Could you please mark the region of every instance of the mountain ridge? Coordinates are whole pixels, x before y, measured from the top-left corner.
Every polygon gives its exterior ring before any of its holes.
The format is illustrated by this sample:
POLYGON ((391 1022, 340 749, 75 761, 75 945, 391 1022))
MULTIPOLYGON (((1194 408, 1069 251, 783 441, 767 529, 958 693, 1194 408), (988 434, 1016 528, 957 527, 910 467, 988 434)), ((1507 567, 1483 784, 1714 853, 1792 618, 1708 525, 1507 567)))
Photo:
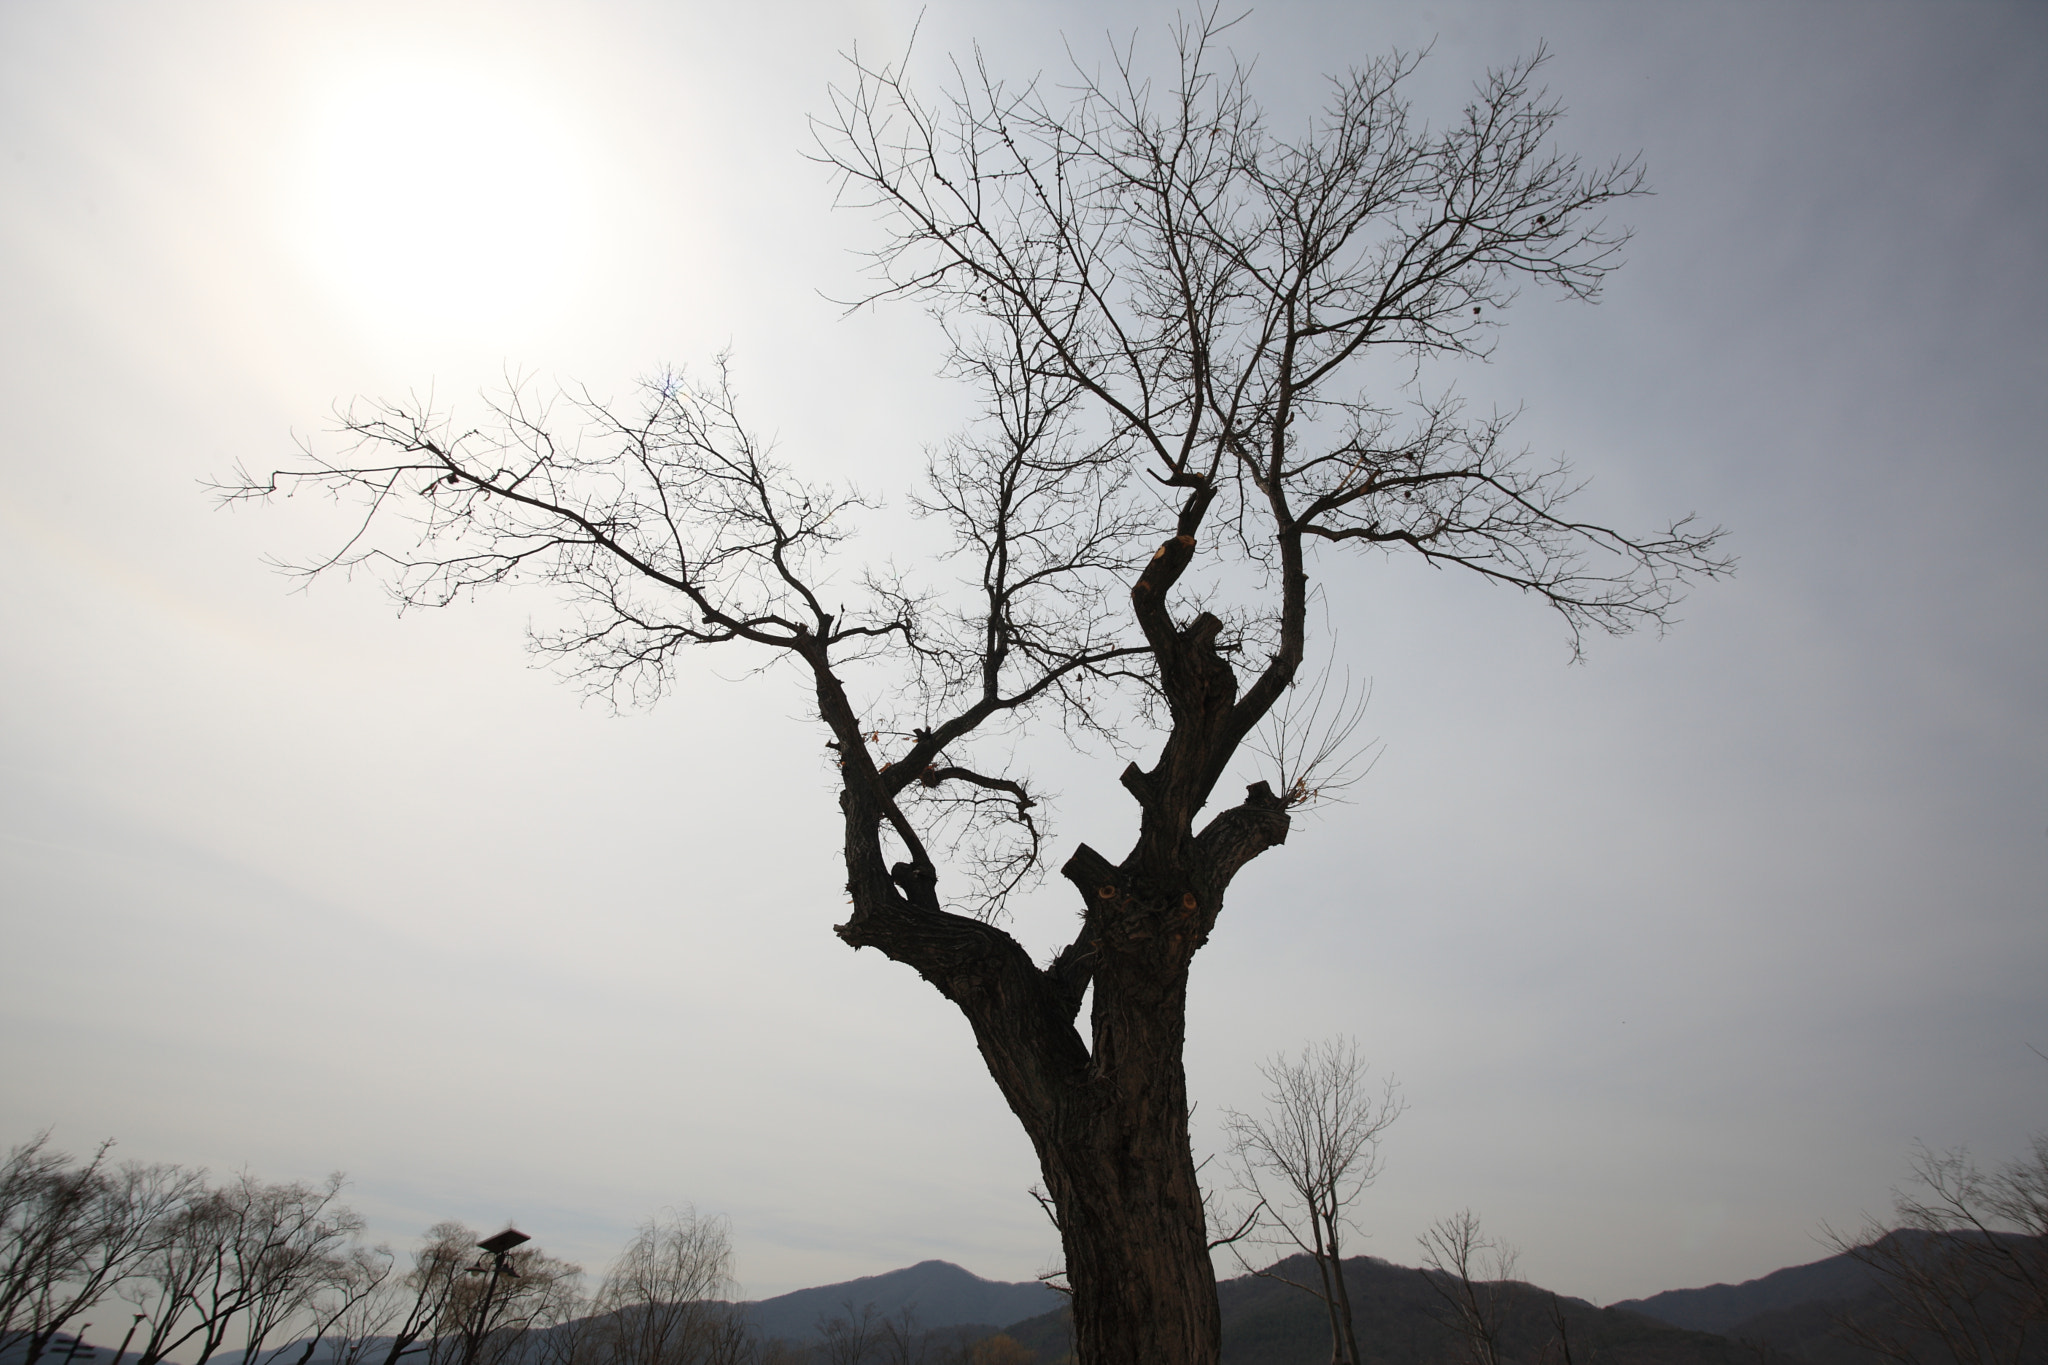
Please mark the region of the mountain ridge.
POLYGON ((891 1317, 906 1307, 914 1307, 919 1325, 926 1329, 974 1324, 999 1325, 1034 1317, 1051 1310, 1061 1300, 1058 1292, 1042 1282, 1006 1282, 986 1280, 953 1263, 930 1258, 909 1267, 739 1304, 749 1320, 764 1336, 804 1341, 814 1335, 819 1321, 851 1310, 856 1314, 871 1303, 879 1316, 891 1317))
MULTIPOLYGON (((1840 1327, 1845 1314, 1882 1327, 1890 1310, 1879 1276, 1851 1255, 1839 1254, 1739 1282, 1671 1290, 1602 1307, 1516 1280, 1489 1285, 1502 1306, 1498 1337, 1502 1358, 1533 1362, 1573 1359, 1616 1365, 1866 1365, 1874 1358, 1840 1327)), ((1071 1358, 1071 1331, 1063 1295, 1043 1282, 986 1281, 957 1264, 933 1258, 891 1271, 734 1304, 762 1341, 782 1341, 788 1361, 813 1361, 826 1344, 821 1328, 833 1318, 892 1320, 909 1308, 925 1346, 952 1355, 1001 1331, 1049 1365, 1071 1358)), ((1368 1257, 1346 1259, 1346 1276, 1366 1365, 1445 1365, 1469 1355, 1469 1346, 1447 1316, 1441 1290, 1455 1285, 1440 1274, 1368 1257)), ((1257 1273, 1218 1282, 1224 1329, 1223 1365, 1320 1365, 1329 1355, 1327 1319, 1320 1301, 1285 1282, 1315 1279, 1308 1259, 1295 1256, 1257 1273)), ((116 1365, 103 1350, 93 1353, 101 1365, 116 1365)))
POLYGON ((1868 1267, 1845 1253, 1785 1268, 1735 1284, 1719 1283, 1695 1288, 1668 1290, 1640 1299, 1618 1301, 1608 1307, 1635 1312, 1675 1326, 1725 1335, 1761 1314, 1786 1310, 1807 1304, 1842 1302, 1858 1298, 1877 1286, 1877 1277, 1868 1267))

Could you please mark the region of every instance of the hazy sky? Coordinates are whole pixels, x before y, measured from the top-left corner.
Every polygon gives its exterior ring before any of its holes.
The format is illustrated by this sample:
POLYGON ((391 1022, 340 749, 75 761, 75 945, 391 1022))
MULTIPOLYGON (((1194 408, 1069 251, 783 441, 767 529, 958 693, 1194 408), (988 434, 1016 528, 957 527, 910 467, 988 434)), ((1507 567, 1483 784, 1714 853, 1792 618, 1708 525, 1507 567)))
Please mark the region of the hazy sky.
MULTIPOLYGON (((1024 1279, 1056 1260, 1029 1150, 950 1007, 911 972, 830 935, 843 909, 823 739, 789 679, 706 656, 659 709, 617 718, 526 661, 524 631, 550 604, 519 596, 401 618, 368 582, 292 594, 261 558, 322 545, 334 525, 316 504, 216 512, 199 480, 325 439, 336 400, 430 390, 461 413, 507 370, 623 394, 637 375, 730 351, 745 410, 795 464, 893 497, 968 401, 935 377, 937 338, 913 309, 840 316, 873 223, 832 203, 805 129, 850 50, 900 52, 920 6, 0 3, 0 801, 0 1143, 53 1126, 59 1143, 298 1179, 342 1168, 379 1234, 400 1242, 437 1219, 515 1220, 549 1249, 599 1267, 631 1224, 669 1203, 728 1213, 752 1296, 943 1257, 991 1278, 1024 1279)), ((2048 350, 2048 7, 1854 4, 1271 4, 1232 31, 1277 119, 1305 117, 1322 72, 1390 48, 1435 44, 1414 96, 1441 120, 1485 67, 1548 42, 1567 146, 1597 159, 1642 151, 1657 194, 1629 205, 1630 261, 1596 309, 1525 296, 1492 364, 1455 375, 1478 403, 1525 404, 1520 437, 1595 476, 1588 507, 1634 526, 1692 509, 1731 528, 1740 577, 1697 592, 1668 638, 1601 642, 1574 668, 1556 622, 1528 600, 1404 564, 1327 562, 1337 659, 1375 688, 1366 728, 1386 745, 1370 779, 1245 873, 1195 974, 1188 1063, 1204 1152, 1222 1107, 1257 1105, 1261 1057, 1345 1032, 1406 1090, 1362 1249, 1406 1262, 1430 1220, 1470 1205, 1541 1284, 1603 1302, 1816 1260, 1820 1228, 1884 1210, 1916 1139, 2006 1160, 2047 1120, 2048 846, 2048 350)), ((1158 55, 1172 8, 931 4, 912 63, 928 77, 977 39, 997 69, 1025 75, 1101 55, 1108 29, 1158 55)), ((1065 797, 1058 839, 1111 847, 1130 819, 1111 761, 1046 761, 1065 797)), ((1063 884, 1025 905, 1015 931, 1044 952, 1073 921, 1063 884)))

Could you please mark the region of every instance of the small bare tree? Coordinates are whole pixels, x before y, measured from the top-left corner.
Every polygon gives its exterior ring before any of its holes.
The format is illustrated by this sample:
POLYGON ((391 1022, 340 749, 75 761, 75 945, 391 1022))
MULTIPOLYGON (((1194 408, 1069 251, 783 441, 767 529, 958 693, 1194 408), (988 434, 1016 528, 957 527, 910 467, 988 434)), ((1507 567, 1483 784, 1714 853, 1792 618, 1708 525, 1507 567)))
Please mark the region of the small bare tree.
MULTIPOLYGON (((387 1246, 369 1247, 357 1244, 336 1260, 320 1292, 308 1301, 304 1334, 292 1365, 307 1365, 324 1347, 323 1365, 370 1365, 383 1354, 386 1334, 397 1318, 401 1301, 395 1291, 397 1260, 387 1246)), ((269 1365, 280 1365, 288 1348, 282 1347, 271 1355, 269 1365)))
POLYGON ((54 1303, 91 1241, 91 1201, 108 1145, 104 1144, 82 1168, 73 1168, 70 1156, 50 1149, 46 1132, 12 1149, 0 1171, 0 1284, 0 1349, 22 1348, 25 1359, 33 1361, 63 1323, 54 1320, 54 1303))
POLYGON ((1313 1285, 1281 1273, 1277 1267, 1258 1269, 1246 1262, 1233 1239, 1231 1249, 1248 1272, 1275 1278, 1316 1296, 1324 1304, 1329 1321, 1332 1365, 1362 1365, 1342 1262, 1344 1229, 1357 1227, 1352 1207, 1380 1172, 1379 1138, 1405 1108, 1391 1079, 1375 1087, 1354 1039, 1334 1038, 1305 1047, 1296 1059, 1278 1053, 1259 1068, 1269 1085, 1263 1117, 1225 1110, 1232 1162, 1238 1183, 1254 1203, 1261 1225, 1280 1246, 1309 1255, 1317 1277, 1313 1285))
POLYGON ((381 1357, 381 1365, 396 1365, 405 1356, 423 1350, 441 1329, 455 1330, 454 1306, 457 1290, 473 1258, 477 1235, 462 1223, 447 1221, 431 1227, 414 1253, 407 1274, 395 1281, 386 1281, 376 1297, 369 1301, 352 1333, 381 1357))
POLYGON ((238 1196, 251 1207, 238 1250, 238 1271, 249 1288, 245 1313, 243 1365, 257 1365, 267 1342, 289 1323, 315 1325, 322 1314, 321 1305, 338 1286, 346 1290, 361 1265, 355 1260, 356 1240, 364 1225, 359 1215, 337 1202, 343 1178, 333 1175, 323 1188, 297 1184, 267 1185, 244 1176, 238 1182, 238 1196))
POLYGON ((840 1313, 828 1317, 821 1313, 816 1326, 820 1342, 818 1349, 827 1365, 863 1365, 880 1354, 887 1341, 887 1320, 872 1301, 856 1308, 851 1301, 845 1301, 840 1313))
POLYGON ((768 1353, 744 1311, 734 1304, 730 1310, 712 1319, 707 1326, 702 1359, 705 1365, 767 1365, 768 1353))
POLYGON ((1221 1330, 1182 1061, 1189 971, 1242 867, 1286 840, 1301 792, 1253 781, 1239 798, 1219 796, 1227 771, 1304 667, 1317 555, 1351 550, 1410 555, 1528 593, 1560 614, 1575 651, 1586 633, 1662 627, 1687 582, 1727 572, 1712 532, 1683 519, 1639 535, 1576 514, 1577 479, 1514 448, 1505 416, 1468 417, 1428 362, 1485 356, 1500 316, 1525 284, 1588 300, 1616 265, 1625 236, 1604 215, 1643 184, 1634 161, 1588 167, 1552 146, 1560 112, 1535 82, 1541 54, 1483 77, 1463 111, 1436 128, 1412 116, 1403 89, 1416 57, 1370 59, 1331 79, 1322 117, 1287 133, 1268 124, 1211 8, 1178 34, 1176 59, 1155 83, 1126 48, 1066 85, 1007 85, 976 58, 935 102, 918 95, 897 68, 857 62, 819 126, 819 157, 881 225, 870 298, 917 300, 941 322, 953 373, 979 390, 984 420, 932 454, 913 504, 955 540, 924 575, 855 557, 851 541, 863 500, 780 465, 741 420, 726 379, 657 378, 634 408, 513 392, 477 427, 417 405, 357 405, 343 417, 350 447, 230 481, 228 501, 319 490, 360 508, 361 525, 303 572, 377 572, 406 605, 443 606, 495 584, 535 583, 569 598, 574 615, 536 641, 615 699, 652 700, 689 648, 748 649, 801 675, 833 756, 849 911, 837 935, 909 966, 959 1008, 998 1087, 1032 1140, 1060 1226, 1080 1357, 1097 1365, 1216 1361, 1221 1330), (1034 733, 1141 754, 1118 779, 1138 808, 1138 835, 1119 857, 1074 843, 1060 865, 1080 915, 1070 943, 1041 964, 1000 923, 1014 894, 1050 866, 1047 802, 1013 754, 1034 733))
MULTIPOLYGON (((1440 1323, 1453 1331, 1463 1343, 1470 1365, 1504 1365, 1503 1337, 1514 1294, 1515 1251, 1506 1244, 1483 1234, 1478 1216, 1468 1209, 1436 1222, 1420 1240, 1424 1258, 1421 1274, 1441 1305, 1440 1323)), ((1562 1333, 1560 1313, 1560 1341, 1569 1341, 1562 1333)))
POLYGON ((337 1201, 344 1180, 337 1174, 318 1186, 299 1183, 269 1184, 245 1172, 219 1188, 195 1189, 167 1222, 167 1235, 139 1267, 123 1293, 149 1315, 150 1331, 141 1352, 140 1365, 154 1365, 172 1352, 190 1347, 197 1365, 203 1365, 226 1344, 239 1324, 249 1342, 243 1365, 250 1365, 275 1328, 307 1306, 341 1269, 362 1220, 337 1201))
POLYGON ((13 1149, 0 1167, 0 1350, 20 1349, 23 1365, 34 1365, 58 1331, 118 1287, 163 1244, 179 1210, 199 1184, 199 1176, 171 1165, 108 1164, 109 1141, 81 1165, 48 1147, 45 1134, 13 1149))
POLYGON ((906 1304, 882 1323, 881 1355, 884 1365, 924 1365, 930 1356, 931 1334, 922 1327, 914 1304, 906 1304))
POLYGON ((520 1359, 530 1334, 571 1320, 583 1306, 581 1266, 549 1256, 530 1243, 504 1255, 502 1270, 495 1263, 497 1258, 478 1255, 473 1246, 464 1257, 461 1271, 453 1277, 435 1339, 427 1347, 427 1365, 500 1365, 520 1359))
MULTIPOLYGON (((456 1365, 473 1351, 478 1360, 495 1361, 520 1355, 534 1328, 550 1329, 573 1323, 587 1308, 579 1292, 581 1269, 526 1247, 512 1253, 497 1286, 491 1287, 489 1261, 480 1254, 476 1230, 448 1220, 429 1228, 403 1276, 384 1276, 374 1292, 351 1309, 336 1328, 335 1365, 398 1365, 408 1357, 424 1356, 428 1365, 456 1365)), ((597 1358, 598 1325, 593 1318, 564 1333, 543 1336, 542 1365, 586 1365, 597 1358)))
POLYGON ((1964 1150, 1937 1152, 1919 1147, 1912 1162, 1913 1185, 1897 1196, 1890 1228, 1873 1220, 1858 1234, 1827 1233, 1832 1245, 1876 1273, 1884 1308, 1876 1313, 1844 1313, 1837 1322, 1846 1337, 1878 1355, 1908 1365, 2015 1365, 2048 1344, 2048 1133, 2035 1135, 2028 1155, 1987 1174, 1964 1150))
POLYGON ((726 1301, 734 1290, 730 1236, 723 1220, 684 1209, 670 1212, 643 1225, 612 1267, 592 1306, 600 1316, 596 1346, 603 1359, 614 1365, 696 1365, 710 1358, 737 1310, 726 1301))

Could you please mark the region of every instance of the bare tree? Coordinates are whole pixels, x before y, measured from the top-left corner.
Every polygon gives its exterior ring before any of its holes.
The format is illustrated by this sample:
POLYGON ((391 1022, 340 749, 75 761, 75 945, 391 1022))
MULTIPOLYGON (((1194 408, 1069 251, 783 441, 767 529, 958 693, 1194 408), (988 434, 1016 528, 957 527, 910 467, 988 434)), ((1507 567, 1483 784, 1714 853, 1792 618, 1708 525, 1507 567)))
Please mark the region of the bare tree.
POLYGON ((499 1365, 518 1359, 530 1333, 571 1320, 582 1306, 580 1266, 549 1256, 530 1243, 504 1255, 502 1269, 471 1251, 463 1260, 468 1263, 452 1280, 435 1339, 428 1345, 428 1365, 499 1365))
POLYGON ((245 1337, 244 1365, 251 1365, 271 1333, 310 1302, 342 1268, 361 1220, 337 1200, 344 1180, 337 1173, 318 1187, 301 1183, 268 1184, 245 1172, 220 1188, 194 1190, 167 1223, 167 1234, 138 1267, 124 1294, 148 1315, 151 1329, 140 1355, 140 1365, 150 1365, 189 1345, 202 1365, 225 1345, 239 1323, 245 1337))
POLYGON ((819 1349, 828 1365, 862 1365, 884 1349, 887 1337, 887 1320, 871 1301, 856 1309, 851 1301, 845 1301, 841 1313, 828 1317, 821 1313, 817 1322, 817 1331, 820 1341, 819 1349))
POLYGON ((955 375, 981 392, 984 420, 932 455, 913 504, 957 541, 926 578, 859 561, 849 540, 864 501, 778 464, 741 420, 723 369, 707 384, 665 374, 630 408, 514 390, 476 427, 416 405, 357 405, 343 416, 351 445, 229 482, 226 501, 318 490, 360 507, 364 520, 341 545, 298 566, 305 574, 375 571, 405 605, 445 605, 494 584, 538 583, 568 598, 572 617, 535 642, 615 700, 651 701, 691 646, 750 649, 796 667, 811 691, 836 767, 850 913, 835 932, 911 967, 963 1011, 998 1087, 1033 1141, 1060 1224, 1082 1360, 1214 1362, 1221 1335, 1181 1059, 1189 969, 1242 866, 1286 839, 1300 792, 1255 780, 1238 800, 1216 796, 1239 751, 1294 685, 1308 651, 1312 572, 1319 549, 1409 554, 1527 592, 1559 612, 1575 651, 1587 633, 1662 627, 1685 582, 1726 572, 1713 532, 1681 520, 1646 536, 1610 529, 1573 513, 1574 476, 1513 449, 1505 416, 1468 417, 1427 363, 1485 355, 1498 317, 1525 283, 1593 298, 1625 239, 1602 215, 1642 185, 1633 161, 1589 168, 1551 145, 1560 111, 1534 83, 1538 56, 1485 76, 1462 113, 1437 130, 1412 117, 1402 91, 1415 57, 1377 58, 1332 79, 1322 119, 1288 137, 1268 126, 1211 10, 1178 35, 1177 65, 1153 84, 1126 50, 1065 86, 1006 86, 976 58, 936 103, 920 98, 897 69, 856 62, 819 127, 819 156, 882 230, 871 297, 918 300, 941 321, 955 375), (1013 753, 1034 734, 1152 755, 1122 769, 1140 832, 1117 859, 1077 843, 1060 866, 1082 913, 1071 943, 1041 965, 999 924, 1014 892, 1037 878, 1050 847, 1047 802, 1013 753))
POLYGON ((47 1299, 69 1270, 80 1227, 84 1221, 89 1179, 104 1157, 104 1145, 82 1173, 73 1171, 69 1156, 49 1149, 47 1132, 12 1149, 0 1171, 0 1238, 4 1238, 4 1263, 0 1263, 0 1349, 12 1348, 56 1329, 45 1325, 47 1299))
POLYGON ((112 1168, 105 1159, 112 1143, 103 1143, 85 1164, 74 1166, 68 1156, 49 1150, 45 1134, 12 1150, 0 1171, 0 1309, 0 1350, 21 1346, 24 1365, 34 1365, 58 1331, 119 1286, 162 1243, 179 1207, 199 1182, 196 1175, 173 1166, 128 1163, 112 1168))
POLYGON ((382 1365, 397 1365, 404 1356, 426 1349, 421 1340, 431 1341, 442 1327, 454 1330, 453 1305, 465 1272, 474 1257, 475 1231, 452 1220, 432 1226, 414 1255, 408 1272, 365 1305, 364 1318, 355 1328, 363 1341, 382 1344, 382 1365))
MULTIPOLYGON (((480 1359, 499 1360, 521 1349, 531 1328, 570 1323, 587 1307, 577 1292, 581 1270, 527 1248, 508 1257, 508 1273, 487 1296, 489 1266, 480 1255, 476 1230, 449 1220, 429 1228, 403 1276, 385 1273, 335 1321, 332 1349, 335 1365, 397 1365, 408 1357, 424 1354, 430 1365, 454 1365, 474 1347, 480 1359)), ((597 1356, 595 1321, 558 1339, 548 1338, 542 1357, 553 1365, 578 1365, 597 1356)), ((380 1249, 365 1256, 390 1256, 380 1249)))
POLYGON ((881 1355, 886 1365, 925 1365, 931 1351, 931 1333, 921 1327, 915 1304, 907 1304, 882 1322, 881 1355))
POLYGON ((122 1291, 148 1316, 149 1330, 140 1351, 140 1365, 152 1365, 196 1337, 208 1357, 226 1336, 228 1324, 243 1304, 232 1274, 237 1220, 227 1195, 219 1190, 196 1191, 171 1221, 164 1244, 140 1267, 136 1278, 122 1291))
POLYGON ((1913 1188, 1897 1196, 1890 1228, 1872 1220, 1858 1235, 1827 1233, 1834 1247, 1875 1271, 1884 1307, 1877 1313, 1846 1313, 1838 1322, 1846 1337, 1869 1350, 1904 1365, 2012 1365, 2038 1356, 2048 1340, 2048 1133, 2035 1135, 2028 1155, 1987 1174, 1963 1149, 1938 1153, 1921 1147, 1913 1157, 1913 1188))
POLYGON ((724 1221, 684 1208, 643 1224, 609 1273, 592 1307, 600 1315, 597 1348, 609 1365, 696 1365, 711 1358, 736 1310, 726 1300, 734 1291, 730 1237, 724 1221))
MULTIPOLYGON (((1420 1240, 1423 1250, 1422 1275, 1444 1309, 1438 1320, 1457 1334, 1464 1344, 1470 1365, 1504 1365, 1503 1337, 1514 1294, 1515 1251, 1505 1244, 1482 1234, 1479 1217, 1468 1209, 1436 1222, 1420 1240)), ((1560 1341, 1568 1346, 1560 1309, 1556 1313, 1560 1341)))
MULTIPOLYGON (((324 1365, 371 1365, 372 1358, 383 1353, 383 1338, 397 1318, 401 1301, 395 1292, 397 1260, 387 1246, 368 1247, 356 1244, 335 1260, 323 1285, 307 1303, 305 1332, 293 1365, 309 1365, 314 1355, 325 1347, 324 1365)), ((281 1347, 270 1356, 268 1365, 279 1365, 289 1347, 281 1347)))
POLYGON ((765 1365, 768 1354, 744 1311, 737 1305, 730 1305, 727 1311, 711 1319, 707 1325, 702 1358, 706 1365, 765 1365))
POLYGON ((1256 1269, 1237 1255, 1247 1272, 1274 1277, 1316 1296, 1324 1304, 1329 1321, 1333 1365, 1362 1365, 1342 1263, 1344 1227, 1356 1227, 1351 1206, 1380 1173, 1379 1139, 1405 1107, 1392 1080, 1372 1086, 1369 1067, 1353 1039, 1333 1038, 1304 1048, 1297 1059, 1276 1054, 1259 1068, 1271 1088, 1264 1097, 1269 1109, 1263 1118, 1226 1109, 1226 1124, 1237 1181, 1254 1202, 1262 1226, 1277 1235, 1282 1245, 1310 1256, 1318 1279, 1311 1285, 1270 1269, 1256 1269))
POLYGON ((255 1365, 273 1334, 296 1319, 321 1317, 320 1304, 335 1287, 346 1287, 360 1267, 353 1257, 356 1238, 364 1226, 360 1215, 336 1202, 343 1180, 336 1174, 321 1188, 301 1184, 267 1185, 243 1177, 238 1183, 252 1209, 238 1253, 249 1292, 244 1321, 243 1365, 255 1365))

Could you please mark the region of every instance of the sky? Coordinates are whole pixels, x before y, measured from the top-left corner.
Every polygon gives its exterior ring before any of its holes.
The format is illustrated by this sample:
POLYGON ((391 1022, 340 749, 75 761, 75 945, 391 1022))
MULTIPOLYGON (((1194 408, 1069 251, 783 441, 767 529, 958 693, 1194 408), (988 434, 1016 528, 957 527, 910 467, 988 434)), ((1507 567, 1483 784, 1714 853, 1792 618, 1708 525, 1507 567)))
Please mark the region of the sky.
MULTIPOLYGON (((976 43, 1002 72, 1057 75, 1132 36, 1156 60, 1174 15, 1166 5, 0 3, 0 961, 0 1144, 50 1129, 57 1145, 298 1180, 346 1170, 353 1204, 398 1247, 441 1218, 518 1226, 596 1272, 641 1219, 681 1204, 727 1216, 749 1297, 945 1258, 992 1279, 1027 1279, 1058 1262, 1030 1151, 949 1006, 911 972, 831 936, 843 908, 823 738, 788 676, 704 656, 658 707, 616 716, 529 659, 524 642, 551 604, 514 594, 402 617, 369 581, 294 586, 264 562, 324 543, 336 523, 317 503, 219 511, 202 481, 330 441, 337 402, 422 393, 464 414, 508 375, 625 395, 639 376, 728 354, 746 415, 795 466, 893 499, 969 407, 915 308, 844 310, 876 224, 834 202, 806 127, 857 47, 933 80, 976 43)), ((1362 1251, 1410 1264, 1431 1221, 1469 1206, 1539 1284, 1600 1302, 1757 1275, 1824 1256, 1823 1233, 1885 1212, 1918 1142, 2008 1161, 2048 1117, 2048 452, 2047 8, 1856 4, 1267 4, 1230 31, 1275 119, 1306 118, 1327 72, 1397 47, 1430 51, 1412 92, 1421 116, 1445 120, 1484 70, 1546 43, 1565 147, 1595 160, 1642 153, 1655 194, 1628 204, 1629 261, 1593 308, 1526 293, 1490 361, 1444 372, 1477 404, 1521 407, 1519 439, 1592 477, 1586 507, 1633 526, 1694 510, 1727 528, 1739 575, 1695 592, 1667 637, 1600 640, 1573 665, 1558 620, 1519 596, 1384 559, 1327 562, 1329 657, 1371 685, 1372 772, 1244 873, 1194 974, 1187 1055, 1198 1155, 1221 1151, 1221 1112, 1260 1107, 1262 1058, 1348 1035, 1407 1099, 1360 1217, 1362 1251)), ((1045 759, 1060 791, 1059 847, 1129 828, 1115 759, 1045 759)), ((1040 954, 1073 922, 1063 885, 1022 904, 1012 929, 1040 954)))

